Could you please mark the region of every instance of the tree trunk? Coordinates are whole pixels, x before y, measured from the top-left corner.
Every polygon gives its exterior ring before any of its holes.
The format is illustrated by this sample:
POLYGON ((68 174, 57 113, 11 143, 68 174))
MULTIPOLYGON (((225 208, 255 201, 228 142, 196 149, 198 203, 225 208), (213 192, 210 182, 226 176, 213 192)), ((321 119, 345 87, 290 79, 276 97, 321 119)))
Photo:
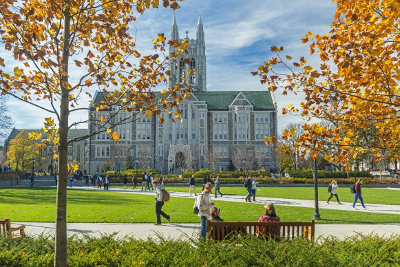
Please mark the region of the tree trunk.
MULTIPOLYGON (((56 233, 54 266, 61 267, 68 267, 67 258, 67 225, 66 221, 67 203, 67 169, 68 135, 69 104, 69 91, 65 88, 66 84, 61 84, 61 94, 59 136, 59 157, 58 164, 59 176, 57 188, 56 213, 56 233)), ((69 52, 70 32, 70 16, 68 8, 64 11, 65 21, 64 29, 63 58, 63 64, 64 71, 68 73, 69 52)), ((68 77, 64 76, 62 80, 68 83, 68 77)), ((66 5, 68 5, 70 1, 66 1, 66 5)))

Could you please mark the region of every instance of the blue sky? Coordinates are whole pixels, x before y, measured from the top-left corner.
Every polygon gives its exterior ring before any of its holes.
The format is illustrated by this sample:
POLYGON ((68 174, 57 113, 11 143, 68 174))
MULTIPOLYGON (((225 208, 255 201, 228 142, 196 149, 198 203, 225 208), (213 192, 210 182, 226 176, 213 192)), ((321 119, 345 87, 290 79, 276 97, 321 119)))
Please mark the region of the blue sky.
MULTIPOLYGON (((194 39, 199 15, 201 13, 205 34, 207 62, 207 91, 222 91, 267 90, 266 86, 261 85, 259 79, 251 75, 250 71, 256 71, 260 64, 274 56, 270 49, 274 45, 284 47, 287 54, 292 55, 295 59, 304 56, 309 57, 307 44, 301 44, 301 39, 310 30, 315 33, 323 34, 327 33, 335 11, 335 4, 328 0, 282 0, 278 1, 260 0, 239 1, 235 0, 187 0, 181 4, 181 9, 175 11, 179 32, 181 38, 185 36, 185 31, 189 31, 189 37, 194 39)), ((158 33, 164 33, 169 38, 174 11, 167 9, 161 8, 156 10, 147 10, 143 16, 137 15, 137 21, 129 26, 132 36, 137 29, 137 42, 138 50, 143 54, 152 53, 152 39, 156 38, 158 33)), ((41 128, 45 117, 49 116, 46 112, 13 99, 9 98, 8 105, 17 128, 41 128)), ((290 104, 299 104, 302 100, 302 96, 289 95, 285 97, 278 91, 274 93, 279 109, 278 124, 280 131, 290 122, 301 121, 299 117, 288 115, 281 115, 281 108, 290 104)), ((69 123, 87 119, 87 112, 83 111, 72 115, 69 123)), ((0 56, 7 59, 11 56, 1 46, 0 51, 0 56)), ((88 98, 83 98, 80 103, 80 107, 88 107, 88 98)), ((318 58, 310 58, 311 62, 318 64, 318 58)), ((10 64, 8 68, 12 69, 15 65, 10 64)), ((42 100, 39 104, 46 105, 42 100)))

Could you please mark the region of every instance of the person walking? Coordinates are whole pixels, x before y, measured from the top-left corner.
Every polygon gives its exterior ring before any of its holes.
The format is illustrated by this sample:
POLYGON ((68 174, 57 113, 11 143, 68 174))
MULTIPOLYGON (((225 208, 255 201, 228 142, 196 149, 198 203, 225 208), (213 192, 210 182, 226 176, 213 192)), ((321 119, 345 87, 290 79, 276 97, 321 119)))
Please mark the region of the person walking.
POLYGON ((333 179, 329 186, 331 187, 331 192, 330 192, 331 194, 327 201, 327 204, 329 204, 329 202, 333 196, 335 196, 337 200, 338 204, 341 204, 339 200, 338 196, 336 192, 337 187, 338 189, 337 181, 334 179, 333 179))
POLYGON ((133 176, 132 178, 133 190, 135 190, 137 186, 138 183, 137 178, 138 177, 133 176))
POLYGON ((165 186, 165 181, 164 172, 160 177, 158 181, 158 184, 161 184, 165 186))
POLYGON ((198 216, 200 217, 201 223, 200 233, 203 238, 207 238, 207 220, 210 219, 211 214, 211 210, 214 206, 215 204, 211 201, 211 197, 210 193, 211 193, 213 187, 211 183, 206 183, 204 187, 204 191, 198 196, 197 201, 198 206, 199 210, 198 216))
POLYGON ((217 176, 214 184, 215 186, 215 190, 214 188, 215 192, 215 198, 217 198, 217 193, 218 191, 221 196, 222 197, 223 195, 220 191, 220 180, 219 176, 217 176))
POLYGON ((55 183, 57 187, 58 174, 59 173, 55 172, 54 177, 55 183))
POLYGON ((127 179, 128 181, 126 173, 123 177, 124 190, 128 189, 127 188, 127 179))
POLYGON ((142 176, 142 190, 140 191, 143 191, 143 186, 145 190, 146 192, 147 190, 147 177, 148 179, 147 174, 145 171, 142 176))
POLYGON ((148 178, 149 186, 149 191, 151 187, 151 190, 154 190, 152 183, 152 182, 154 179, 152 174, 150 174, 148 178))
POLYGON ((98 180, 98 188, 102 189, 101 188, 102 182, 103 180, 101 176, 102 175, 98 175, 97 182, 98 180))
POLYGON ((69 178, 70 187, 71 189, 73 185, 73 181, 74 179, 71 175, 69 178))
POLYGON ((249 175, 245 181, 244 186, 246 187, 247 193, 246 197, 245 199, 247 203, 247 201, 251 202, 252 190, 251 192, 252 184, 252 180, 250 176, 249 175))
POLYGON ((195 182, 195 178, 193 173, 191 177, 189 180, 189 187, 190 185, 189 193, 191 197, 192 195, 192 189, 194 190, 195 196, 197 196, 196 191, 195 182))
POLYGON ((157 180, 153 180, 152 185, 154 186, 155 190, 155 198, 156 206, 155 206, 157 222, 155 225, 161 225, 161 216, 163 216, 166 220, 167 218, 168 223, 170 223, 170 216, 163 212, 162 209, 164 202, 162 201, 162 197, 163 193, 162 190, 166 190, 165 189, 164 185, 160 184, 159 184, 157 180))
POLYGON ((110 178, 109 180, 109 175, 106 175, 104 179, 104 190, 109 190, 109 184, 110 178))
POLYGON ((253 176, 252 181, 251 191, 253 198, 254 203, 256 200, 255 201, 255 196, 257 188, 258 181, 257 183, 255 180, 255 176, 253 176))
POLYGON ((361 189, 361 184, 363 183, 363 179, 359 178, 355 185, 355 187, 356 193, 354 194, 355 196, 353 203, 353 207, 355 210, 355 205, 358 199, 360 199, 362 205, 364 210, 366 210, 366 208, 363 201, 361 189))

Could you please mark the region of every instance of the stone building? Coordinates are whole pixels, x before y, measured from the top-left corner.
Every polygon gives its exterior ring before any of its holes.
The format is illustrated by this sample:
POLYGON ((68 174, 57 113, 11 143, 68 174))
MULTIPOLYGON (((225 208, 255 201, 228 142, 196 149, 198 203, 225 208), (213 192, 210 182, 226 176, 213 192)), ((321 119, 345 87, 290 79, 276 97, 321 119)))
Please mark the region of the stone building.
MULTIPOLYGON (((183 59, 178 58, 176 62, 170 62, 170 87, 182 81, 183 75, 194 88, 190 96, 186 98, 179 104, 182 120, 174 123, 169 119, 170 113, 164 111, 160 114, 147 118, 143 115, 135 121, 117 127, 116 129, 121 139, 117 142, 112 141, 106 132, 92 137, 89 142, 89 166, 91 172, 102 171, 101 166, 107 159, 123 161, 127 156, 134 160, 134 167, 142 168, 143 161, 148 161, 148 168, 156 168, 162 172, 167 172, 173 169, 178 174, 177 161, 185 157, 192 157, 191 164, 186 164, 185 168, 193 168, 197 170, 208 167, 206 156, 210 148, 220 152, 220 159, 217 165, 226 170, 235 151, 241 149, 251 151, 254 155, 254 160, 261 155, 266 158, 261 163, 263 169, 274 168, 274 163, 270 155, 270 148, 264 144, 263 136, 272 136, 277 134, 277 107, 273 94, 268 91, 207 91, 206 82, 206 70, 205 37, 201 18, 199 18, 195 39, 190 39, 187 32, 186 39, 189 39, 189 52, 188 56, 191 62, 189 66, 183 64, 183 59), (195 69, 195 76, 185 73, 185 68, 195 69), (165 118, 164 124, 158 121, 161 116, 165 118)), ((178 26, 174 15, 170 38, 172 39, 185 40, 179 38, 178 26)), ((93 99, 94 103, 101 101, 104 93, 97 92, 93 99)), ((103 116, 107 119, 109 111, 98 112, 97 117, 103 116)), ((96 130, 89 123, 89 132, 96 130)), ((256 169, 255 165, 249 168, 256 169)), ((171 47, 170 52, 175 51, 171 47)), ((172 111, 176 111, 175 107, 172 111)))

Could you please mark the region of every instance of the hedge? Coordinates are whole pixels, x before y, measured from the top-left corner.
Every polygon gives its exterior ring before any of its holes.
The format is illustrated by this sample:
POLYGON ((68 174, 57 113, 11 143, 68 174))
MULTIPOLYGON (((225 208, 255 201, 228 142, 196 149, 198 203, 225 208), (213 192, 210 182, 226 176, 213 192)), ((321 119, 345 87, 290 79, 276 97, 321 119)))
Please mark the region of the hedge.
MULTIPOLYGON (((347 178, 347 172, 345 171, 324 171, 318 170, 317 173, 318 178, 347 178)), ((313 178, 313 171, 309 169, 305 169, 303 170, 288 170, 287 173, 291 176, 289 177, 298 178, 313 178)), ((357 170, 356 175, 354 171, 350 171, 349 173, 348 171, 349 177, 373 177, 371 174, 363 171, 358 171, 357 170)))
MULTIPOLYGON (((206 266, 334 266, 399 266, 400 260, 400 236, 382 237, 375 235, 365 236, 358 234, 348 237, 344 240, 340 240, 334 237, 320 238, 311 242, 301 239, 297 239, 289 242, 283 241, 277 242, 272 239, 267 240, 245 235, 234 240, 226 240, 218 243, 208 240, 202 241, 196 236, 191 237, 185 236, 175 239, 161 237, 142 240, 131 237, 117 238, 115 233, 97 238, 85 234, 80 239, 76 235, 68 239, 67 248, 68 266, 191 266, 195 267, 206 266)), ((39 266, 48 267, 53 266, 54 248, 54 238, 43 234, 36 237, 28 237, 21 241, 0 238, 0 266, 39 266)))
MULTIPOLYGON (((308 178, 300 178, 284 177, 279 179, 269 177, 265 178, 260 178, 254 179, 260 184, 313 184, 315 180, 308 178)), ((395 178, 381 178, 383 179, 375 178, 363 177, 363 184, 399 184, 399 179, 395 178)), ((189 178, 180 178, 177 176, 173 177, 170 174, 170 177, 166 176, 165 183, 179 183, 186 184, 189 182, 189 178)), ((242 184, 244 181, 243 177, 239 178, 220 178, 220 184, 242 184)), ((336 178, 338 184, 351 184, 355 183, 354 178, 346 179, 340 178, 336 178)), ((330 184, 333 178, 326 178, 324 179, 318 179, 317 182, 319 184, 330 184)), ((111 181, 113 183, 122 183, 122 178, 112 178, 111 181)), ((195 182, 198 184, 202 184, 202 178, 195 178, 195 182)), ((138 180, 139 184, 142 181, 141 176, 138 180)), ((128 178, 128 183, 131 183, 131 176, 129 180, 128 178)))

